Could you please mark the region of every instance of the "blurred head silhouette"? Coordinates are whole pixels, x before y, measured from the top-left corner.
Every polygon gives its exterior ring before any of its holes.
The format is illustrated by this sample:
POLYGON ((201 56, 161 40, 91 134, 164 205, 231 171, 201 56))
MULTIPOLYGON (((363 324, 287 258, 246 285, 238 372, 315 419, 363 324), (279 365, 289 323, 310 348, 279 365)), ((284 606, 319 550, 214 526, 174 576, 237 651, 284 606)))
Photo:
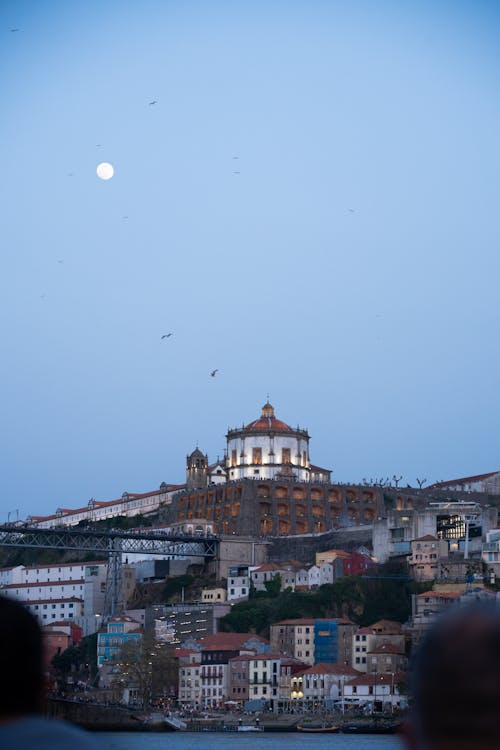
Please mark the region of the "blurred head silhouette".
POLYGON ((500 612, 491 605, 473 605, 455 611, 438 620, 427 633, 417 653, 412 678, 412 709, 405 733, 407 746, 414 750, 498 750, 500 746, 500 612))
POLYGON ((41 710, 43 695, 42 636, 37 621, 22 604, 4 597, 0 598, 0 720, 36 713, 41 710))

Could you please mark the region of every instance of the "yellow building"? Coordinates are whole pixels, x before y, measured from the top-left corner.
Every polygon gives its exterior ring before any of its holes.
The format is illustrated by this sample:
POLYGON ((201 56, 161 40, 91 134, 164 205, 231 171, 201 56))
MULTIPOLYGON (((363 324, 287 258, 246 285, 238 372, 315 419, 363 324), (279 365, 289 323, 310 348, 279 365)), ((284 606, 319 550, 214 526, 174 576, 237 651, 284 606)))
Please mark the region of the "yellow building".
POLYGON ((225 602, 227 597, 227 591, 223 588, 208 588, 202 589, 201 596, 202 602, 215 603, 225 602))

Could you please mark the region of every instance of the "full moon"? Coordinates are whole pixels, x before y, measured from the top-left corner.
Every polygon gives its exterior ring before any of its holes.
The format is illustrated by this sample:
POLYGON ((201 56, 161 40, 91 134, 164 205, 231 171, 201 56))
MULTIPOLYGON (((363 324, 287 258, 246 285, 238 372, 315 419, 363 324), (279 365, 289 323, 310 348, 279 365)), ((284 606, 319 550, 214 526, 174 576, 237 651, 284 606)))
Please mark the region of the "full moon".
POLYGON ((104 162, 98 165, 96 171, 98 177, 103 180, 108 180, 112 178, 114 174, 114 168, 110 163, 104 162))

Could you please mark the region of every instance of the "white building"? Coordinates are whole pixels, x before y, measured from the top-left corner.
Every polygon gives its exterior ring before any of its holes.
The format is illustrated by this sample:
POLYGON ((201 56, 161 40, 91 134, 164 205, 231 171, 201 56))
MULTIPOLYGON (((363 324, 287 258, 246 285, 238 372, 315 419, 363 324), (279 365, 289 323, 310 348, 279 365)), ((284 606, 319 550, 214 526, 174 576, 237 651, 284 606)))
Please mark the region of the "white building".
POLYGON ((76 509, 66 508, 58 508, 55 513, 47 516, 28 516, 26 520, 29 525, 41 528, 51 528, 61 526, 74 526, 84 521, 90 524, 118 516, 132 517, 153 512, 159 509, 163 505, 171 504, 173 495, 180 490, 185 488, 186 484, 176 485, 161 483, 159 490, 143 493, 132 493, 124 492, 120 499, 109 501, 98 501, 93 498, 84 506, 76 509))
POLYGON ((373 544, 374 556, 378 562, 384 562, 392 556, 411 554, 411 542, 421 537, 432 536, 448 541, 450 556, 457 552, 466 556, 475 554, 479 557, 482 547, 482 541, 490 529, 496 526, 498 514, 497 509, 492 507, 485 507, 473 502, 449 501, 437 503, 432 501, 425 510, 394 510, 389 512, 386 517, 377 519, 373 526, 373 544))
POLYGON ((228 571, 227 586, 227 601, 243 600, 248 599, 250 588, 250 570, 248 565, 244 565, 242 566, 238 566, 230 567, 228 571))
POLYGON ((179 662, 179 677, 178 700, 180 705, 186 707, 188 706, 193 707, 200 706, 202 697, 201 670, 201 652, 195 650, 183 648, 179 648, 174 652, 179 662))
MULTIPOLYGON (((309 433, 304 429, 291 427, 275 417, 273 406, 268 401, 262 408, 261 417, 242 427, 229 430, 227 434, 227 448, 226 467, 229 480, 239 480, 243 478, 262 479, 271 479, 288 476, 307 482, 311 480, 311 466, 309 454, 309 433)), ((316 481, 330 481, 330 471, 314 467, 316 481)))
POLYGON ((39 619, 44 624, 63 619, 74 619, 83 629, 83 634, 87 635, 93 632, 99 627, 100 621, 97 616, 103 614, 107 574, 107 563, 100 561, 93 563, 60 563, 48 565, 20 566, 0 569, 0 592, 23 602, 39 619))
POLYGON ((70 598, 33 599, 24 602, 31 613, 37 617, 41 624, 49 624, 61 620, 74 620, 79 624, 84 611, 84 604, 83 599, 76 597, 68 597, 70 598))
POLYGON ((500 494, 500 471, 496 471, 483 474, 440 482, 430 485, 429 489, 447 490, 461 492, 477 492, 491 494, 500 494))
POLYGON ((343 688, 342 703, 346 706, 358 706, 369 713, 406 708, 407 704, 407 697, 404 693, 401 686, 405 683, 405 675, 401 673, 394 673, 390 674, 365 674, 345 682, 343 688))
POLYGON ((303 672, 302 677, 302 697, 304 701, 324 702, 340 700, 342 693, 342 686, 345 681, 360 675, 361 673, 347 665, 328 663, 318 663, 303 672))
POLYGON ((313 565, 308 568, 304 568, 297 571, 295 575, 295 587, 300 587, 304 589, 311 590, 325 584, 332 584, 334 580, 334 570, 333 565, 327 563, 320 565, 313 565))

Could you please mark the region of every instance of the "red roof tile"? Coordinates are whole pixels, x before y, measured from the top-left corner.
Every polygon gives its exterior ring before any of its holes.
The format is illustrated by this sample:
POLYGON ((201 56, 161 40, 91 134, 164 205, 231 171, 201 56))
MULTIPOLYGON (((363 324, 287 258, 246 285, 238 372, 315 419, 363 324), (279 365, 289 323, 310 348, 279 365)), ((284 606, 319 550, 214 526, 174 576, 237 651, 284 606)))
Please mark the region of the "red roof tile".
POLYGON ((391 644, 384 643, 369 651, 368 654, 384 654, 386 653, 391 654, 395 654, 404 655, 404 649, 391 644))
POLYGON ((20 583, 6 584, 4 588, 8 589, 23 588, 47 587, 54 586, 80 585, 80 586, 84 584, 84 578, 79 578, 77 579, 58 581, 39 582, 25 583, 20 583))
POLYGON ((483 474, 449 480, 435 483, 429 486, 427 489, 430 489, 443 487, 447 487, 451 485, 464 484, 468 484, 474 482, 480 481, 494 476, 500 473, 499 471, 494 471, 483 474))

